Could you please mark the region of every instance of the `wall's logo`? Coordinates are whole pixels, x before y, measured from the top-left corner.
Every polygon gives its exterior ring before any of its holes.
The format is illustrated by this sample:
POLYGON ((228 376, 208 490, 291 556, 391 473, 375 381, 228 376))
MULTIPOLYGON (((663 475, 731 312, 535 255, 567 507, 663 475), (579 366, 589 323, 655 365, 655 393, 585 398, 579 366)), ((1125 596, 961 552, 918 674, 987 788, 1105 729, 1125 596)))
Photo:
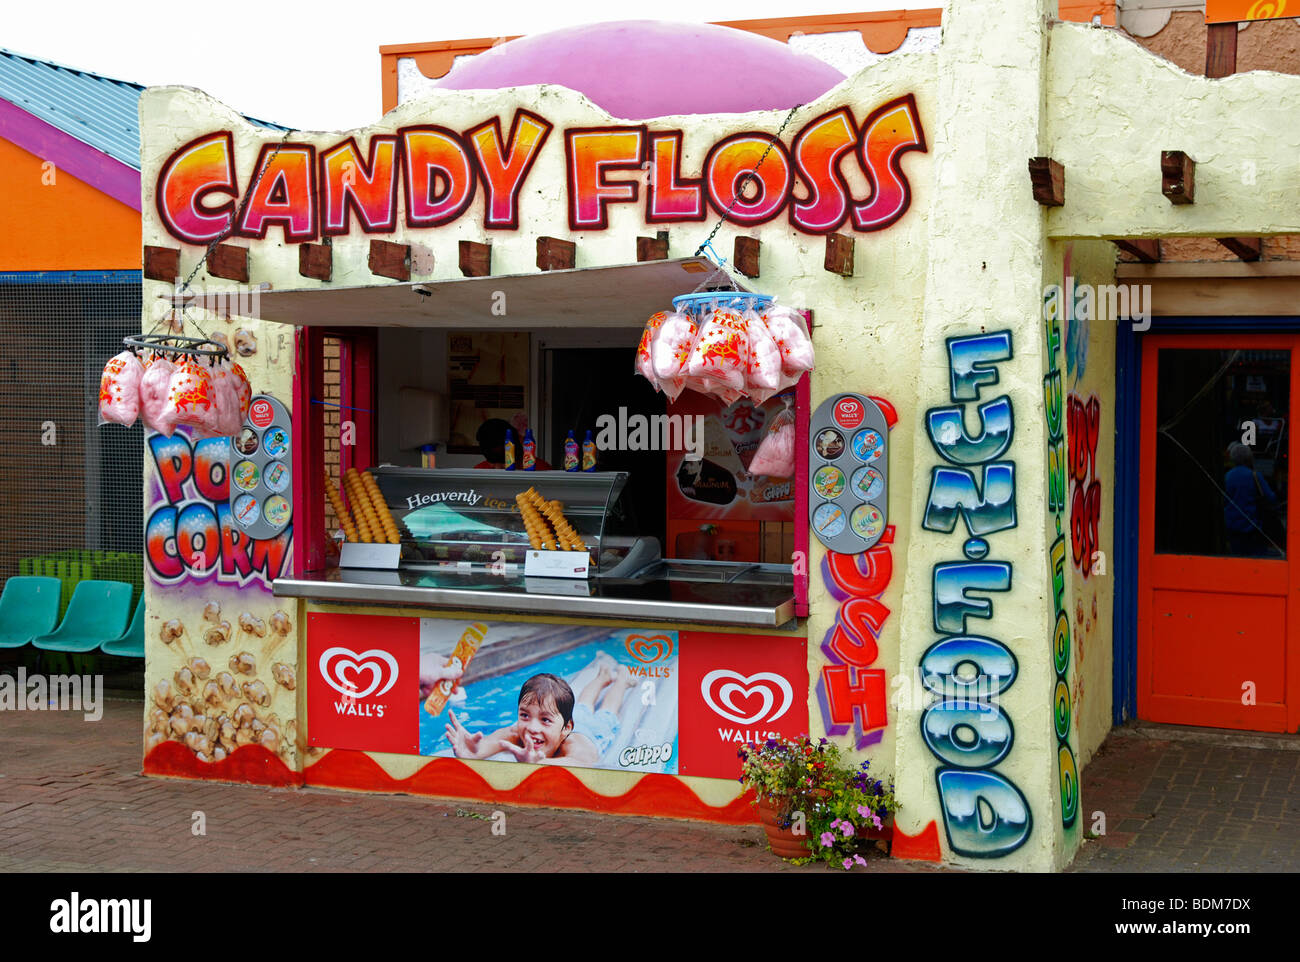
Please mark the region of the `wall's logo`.
POLYGON ((358 700, 371 696, 380 697, 394 686, 397 680, 399 671, 397 659, 387 651, 373 649, 360 653, 337 645, 324 651, 319 660, 320 673, 326 683, 349 699, 358 700), (364 675, 368 676, 368 683, 365 688, 359 687, 364 675))
POLYGON ((747 677, 729 669, 717 669, 705 675, 701 682, 701 694, 707 705, 718 715, 738 724, 745 725, 761 721, 774 722, 783 716, 793 704, 793 690, 789 681, 781 675, 771 672, 760 672, 747 677), (761 706, 754 711, 751 703, 757 698, 761 706), (735 701, 738 696, 745 704, 738 706, 735 701))
POLYGON ((632 634, 627 637, 624 645, 631 656, 642 663, 648 664, 670 657, 673 651, 673 641, 670 636, 659 634, 651 636, 632 634))

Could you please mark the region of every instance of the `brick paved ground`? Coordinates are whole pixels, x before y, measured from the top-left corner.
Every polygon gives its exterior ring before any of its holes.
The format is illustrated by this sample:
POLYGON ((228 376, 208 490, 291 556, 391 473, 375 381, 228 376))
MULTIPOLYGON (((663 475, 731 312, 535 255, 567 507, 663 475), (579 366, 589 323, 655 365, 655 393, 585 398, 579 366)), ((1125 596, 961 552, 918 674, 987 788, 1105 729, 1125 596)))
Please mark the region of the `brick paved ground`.
POLYGON ((1105 814, 1105 835, 1084 843, 1070 870, 1080 872, 1300 872, 1300 737, 1253 735, 1164 726, 1140 726, 1115 729, 1084 773, 1083 818, 1085 831, 1093 827, 1096 811, 1105 814))
MULTIPOLYGON (((319 790, 274 790, 258 787, 140 777, 140 702, 108 701, 103 719, 92 725, 73 712, 6 712, 0 716, 0 872, 205 870, 210 871, 554 871, 825 872, 822 866, 792 866, 767 853, 761 828, 720 826, 688 821, 612 816, 537 808, 505 808, 507 835, 493 837, 489 820, 456 813, 490 814, 497 806, 396 795, 368 795, 319 790), (193 836, 190 822, 194 811, 206 813, 207 837, 193 836)), ((871 871, 928 871, 930 866, 881 858, 871 860, 871 871)))
MULTIPOLYGON (((505 808, 507 835, 492 836, 490 821, 461 813, 488 814, 491 807, 469 802, 151 779, 138 776, 140 702, 108 701, 103 720, 91 725, 72 712, 7 712, 0 716, 0 872, 200 870, 219 871, 558 871, 823 872, 821 866, 793 867, 766 853, 761 829, 531 808, 505 808), (193 812, 206 813, 207 836, 191 834, 193 812)), ((1260 749, 1118 732, 1084 773, 1085 826, 1092 825, 1091 811, 1106 811, 1107 835, 1084 845, 1074 871, 1247 871, 1300 869, 1300 765, 1300 751, 1260 749)), ((932 866, 884 859, 873 860, 869 871, 930 871, 932 866)))

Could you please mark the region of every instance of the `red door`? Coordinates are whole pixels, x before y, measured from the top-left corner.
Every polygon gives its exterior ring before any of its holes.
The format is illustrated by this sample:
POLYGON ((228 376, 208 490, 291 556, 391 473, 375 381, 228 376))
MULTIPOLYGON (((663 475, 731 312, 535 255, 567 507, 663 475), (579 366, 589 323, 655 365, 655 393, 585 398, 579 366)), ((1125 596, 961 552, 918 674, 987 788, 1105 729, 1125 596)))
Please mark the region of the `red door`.
POLYGON ((1296 452, 1292 420, 1300 394, 1300 337, 1292 335, 1195 335, 1148 335, 1143 344, 1138 573, 1138 717, 1156 722, 1274 732, 1295 731, 1300 721, 1300 566, 1290 563, 1300 549, 1300 535, 1287 524, 1288 467, 1296 452))

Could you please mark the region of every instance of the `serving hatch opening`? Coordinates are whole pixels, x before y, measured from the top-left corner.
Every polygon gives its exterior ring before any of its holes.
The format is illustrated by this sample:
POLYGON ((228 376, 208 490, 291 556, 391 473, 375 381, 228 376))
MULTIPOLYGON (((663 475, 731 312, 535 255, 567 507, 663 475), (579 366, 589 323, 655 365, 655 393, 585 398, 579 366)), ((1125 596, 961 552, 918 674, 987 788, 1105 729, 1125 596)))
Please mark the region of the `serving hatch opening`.
MULTIPOLYGON (((490 328, 495 329, 589 327, 603 319, 616 326, 640 325, 652 313, 671 309, 672 299, 693 290, 718 269, 702 256, 621 265, 532 272, 524 274, 456 278, 347 287, 325 286, 287 290, 260 290, 257 295, 256 318, 306 327, 490 328)), ((229 294, 207 291, 188 300, 190 306, 220 313, 229 303, 229 294)))

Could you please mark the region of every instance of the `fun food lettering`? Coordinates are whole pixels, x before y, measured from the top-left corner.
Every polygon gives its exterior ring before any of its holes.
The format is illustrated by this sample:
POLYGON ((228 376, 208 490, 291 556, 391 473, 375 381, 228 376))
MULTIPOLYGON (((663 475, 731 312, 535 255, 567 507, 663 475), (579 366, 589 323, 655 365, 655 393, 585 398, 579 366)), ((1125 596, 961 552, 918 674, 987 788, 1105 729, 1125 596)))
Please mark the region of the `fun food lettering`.
POLYGON ((145 529, 146 554, 153 579, 162 584, 176 584, 186 579, 203 580, 215 575, 218 581, 243 585, 255 580, 267 585, 289 567, 292 524, 272 539, 251 539, 240 531, 234 520, 229 503, 230 438, 210 438, 192 442, 179 432, 169 437, 157 433, 148 439, 148 447, 154 463, 160 496, 147 519, 145 529))
POLYGON ((939 696, 922 714, 921 731, 925 744, 941 764, 935 777, 949 846, 955 854, 977 858, 1003 858, 1023 845, 1031 833, 1032 817, 1025 796, 1007 776, 993 768, 1009 755, 1015 739, 1011 720, 996 699, 1014 683, 1018 666, 1012 651, 998 639, 969 633, 969 618, 993 619, 994 600, 975 595, 1010 591, 1012 584, 1011 563, 986 560, 991 548, 986 536, 1016 526, 1014 461, 1001 460, 1013 437, 1013 408, 1008 394, 980 404, 982 388, 999 383, 998 364, 1012 358, 1011 332, 1002 331, 948 339, 950 405, 929 409, 926 418, 929 440, 946 464, 933 468, 922 528, 960 536, 959 522, 965 523, 964 560, 935 564, 932 575, 934 629, 943 636, 924 652, 919 665, 925 686, 939 696), (975 402, 980 433, 973 437, 966 432, 967 402, 975 402))
MULTIPOLYGON (((219 130, 190 140, 163 163, 156 182, 155 201, 165 231, 180 241, 201 246, 229 232, 239 237, 263 240, 274 227, 291 243, 351 233, 390 234, 399 230, 398 199, 401 195, 405 229, 439 227, 459 219, 482 194, 482 222, 490 230, 517 230, 521 191, 547 144, 554 125, 531 111, 518 109, 505 135, 501 118, 495 116, 461 133, 432 123, 405 127, 392 134, 373 134, 362 144, 353 135, 326 147, 294 141, 260 143, 256 158, 236 159, 233 133, 219 130), (246 185, 266 166, 235 223, 246 185)), ((908 94, 878 106, 860 124, 851 109, 843 106, 805 123, 788 146, 765 131, 735 133, 717 140, 707 152, 697 178, 682 172, 683 132, 637 125, 566 129, 556 141, 564 151, 569 227, 575 231, 606 229, 610 204, 643 203, 646 223, 703 221, 712 209, 747 227, 768 222, 785 213, 793 229, 808 234, 830 233, 847 223, 859 233, 884 229, 902 217, 910 205, 910 185, 900 165, 903 153, 928 149, 914 98, 908 94), (871 187, 855 198, 843 170, 854 164, 871 187), (766 151, 767 157, 745 190, 740 186, 766 151)))

